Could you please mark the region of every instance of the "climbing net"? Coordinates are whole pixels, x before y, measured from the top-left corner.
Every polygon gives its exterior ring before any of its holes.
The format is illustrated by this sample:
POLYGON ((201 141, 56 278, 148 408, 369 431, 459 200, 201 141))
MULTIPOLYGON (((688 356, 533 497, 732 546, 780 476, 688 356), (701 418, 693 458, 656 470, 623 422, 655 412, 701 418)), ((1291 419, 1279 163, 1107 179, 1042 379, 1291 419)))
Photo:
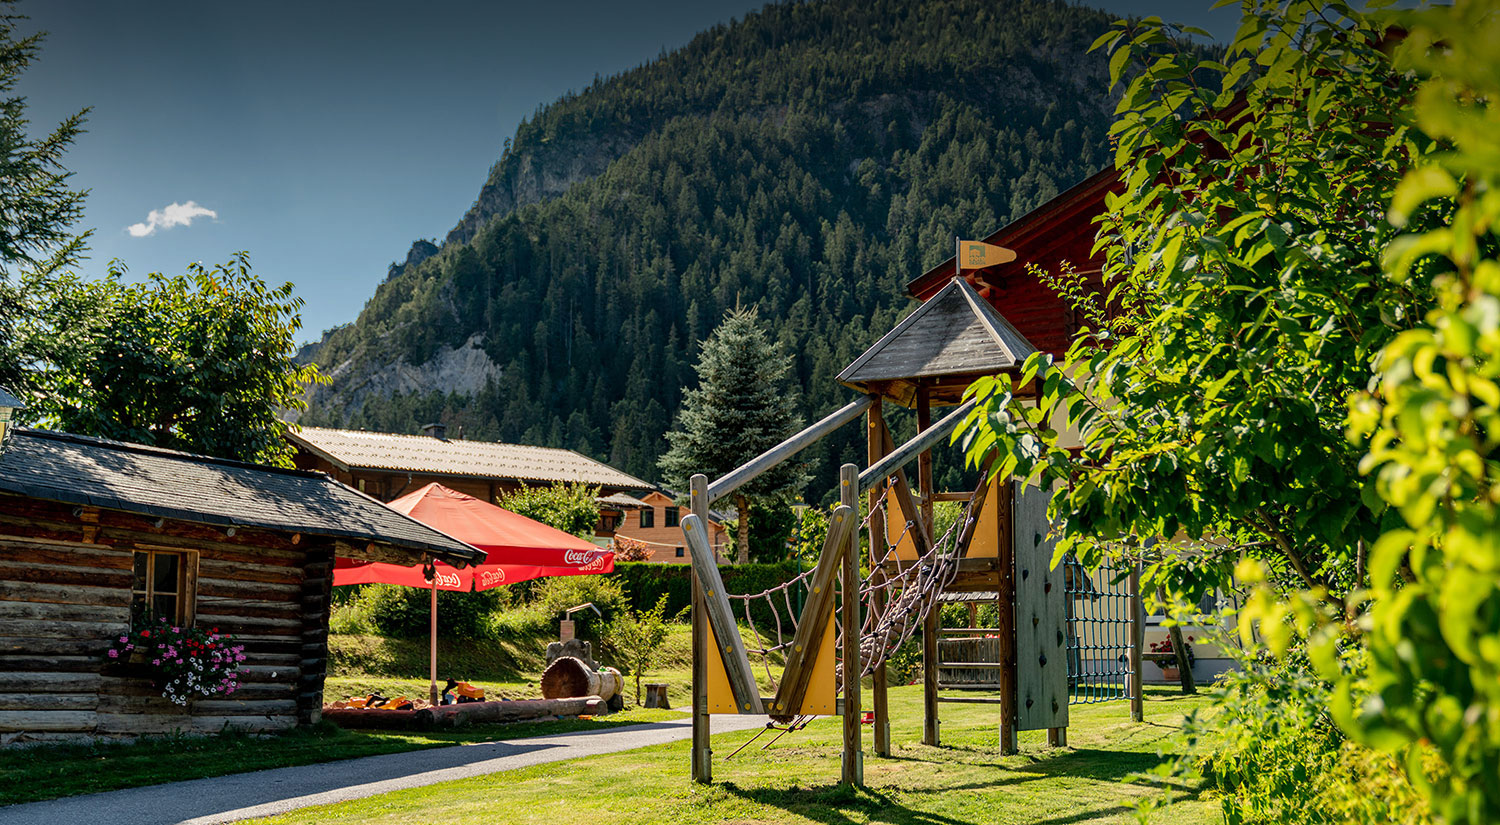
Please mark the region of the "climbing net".
MULTIPOLYGON (((872 514, 879 513, 888 524, 895 508, 888 506, 890 489, 887 485, 857 529, 880 544, 880 553, 870 552, 870 573, 859 581, 858 603, 863 606, 859 638, 860 676, 870 675, 911 637, 932 610, 937 609, 939 595, 956 576, 962 549, 957 545, 964 526, 976 516, 973 506, 916 559, 900 559, 898 549, 911 532, 918 529, 914 521, 901 519, 902 529, 893 541, 888 531, 869 531, 872 514)), ((813 568, 783 583, 754 594, 727 594, 734 610, 743 616, 756 641, 754 648, 747 645, 747 653, 759 655, 768 680, 776 682, 771 669, 772 654, 783 654, 792 646, 800 618, 800 605, 815 573, 813 568), (757 624, 756 614, 764 620, 757 624), (768 626, 763 634, 761 624, 768 626)), ((842 652, 842 623, 836 623, 835 650, 842 652)), ((838 670, 841 687, 844 669, 841 657, 838 670)), ((842 597, 842 577, 838 578, 842 597)))

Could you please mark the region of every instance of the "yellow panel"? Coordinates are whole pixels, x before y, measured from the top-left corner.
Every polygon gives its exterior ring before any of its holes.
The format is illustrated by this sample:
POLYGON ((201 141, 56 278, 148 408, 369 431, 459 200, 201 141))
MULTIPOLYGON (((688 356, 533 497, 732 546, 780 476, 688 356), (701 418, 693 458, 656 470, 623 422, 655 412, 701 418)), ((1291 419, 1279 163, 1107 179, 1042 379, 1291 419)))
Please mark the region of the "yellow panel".
POLYGON ((999 486, 1000 482, 998 477, 990 481, 990 487, 980 511, 978 521, 966 557, 971 558, 998 558, 1000 535, 1000 511, 1004 508, 999 486))
POLYGON ((707 679, 707 701, 709 713, 733 714, 742 712, 736 705, 733 693, 722 658, 722 646, 718 644, 711 626, 707 630, 710 640, 714 641, 707 652, 708 660, 705 668, 707 679))
POLYGON ((886 498, 889 506, 887 511, 886 526, 888 537, 888 543, 895 543, 895 558, 904 561, 915 561, 918 557, 914 542, 906 532, 906 523, 914 517, 904 512, 895 495, 888 494, 886 498))
POLYGON ((803 715, 836 715, 837 657, 835 646, 835 630, 831 608, 825 624, 825 630, 806 693, 798 712, 803 715))

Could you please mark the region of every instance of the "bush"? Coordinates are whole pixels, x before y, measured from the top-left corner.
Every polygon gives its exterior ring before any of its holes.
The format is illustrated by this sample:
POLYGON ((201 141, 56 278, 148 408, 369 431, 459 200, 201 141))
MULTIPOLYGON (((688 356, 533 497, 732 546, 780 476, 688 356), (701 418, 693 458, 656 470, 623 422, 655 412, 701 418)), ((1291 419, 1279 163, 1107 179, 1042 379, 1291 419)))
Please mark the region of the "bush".
MULTIPOLYGON (((330 627, 335 632, 373 632, 379 635, 406 638, 428 635, 430 625, 431 597, 428 589, 385 584, 367 585, 336 612, 337 620, 330 627)), ((438 591, 438 626, 440 635, 453 638, 489 638, 490 616, 500 604, 500 596, 494 591, 464 592, 438 591)))
POLYGON ((497 497, 497 506, 585 539, 592 539, 598 524, 598 502, 599 488, 558 482, 549 487, 524 487, 497 497))
POLYGON ((550 577, 541 581, 534 590, 531 606, 551 623, 563 618, 566 610, 584 603, 592 603, 601 611, 599 617, 588 611, 575 614, 575 618, 586 628, 594 627, 593 623, 597 618, 607 622, 630 603, 618 581, 609 576, 583 575, 550 577))
MULTIPOLYGON (((1332 685, 1314 676, 1306 661, 1293 657, 1285 662, 1245 658, 1239 670, 1222 675, 1215 688, 1216 712, 1205 719, 1193 714, 1185 728, 1191 750, 1178 763, 1178 771, 1201 775, 1217 790, 1227 825, 1332 825, 1346 823, 1425 825, 1432 822, 1426 806, 1392 757, 1348 741, 1328 714, 1334 701, 1332 685)), ((1363 654, 1357 651, 1349 655, 1349 665, 1358 669, 1363 654)))

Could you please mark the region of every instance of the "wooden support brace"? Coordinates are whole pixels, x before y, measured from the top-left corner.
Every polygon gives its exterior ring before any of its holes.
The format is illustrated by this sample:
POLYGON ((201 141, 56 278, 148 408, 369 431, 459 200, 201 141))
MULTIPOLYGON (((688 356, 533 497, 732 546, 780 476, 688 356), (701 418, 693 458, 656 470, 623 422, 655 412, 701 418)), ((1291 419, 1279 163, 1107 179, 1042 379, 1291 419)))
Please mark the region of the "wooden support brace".
POLYGON ((739 634, 716 562, 716 558, 702 519, 694 513, 682 518, 680 525, 686 539, 692 560, 692 572, 703 594, 705 612, 727 675, 737 708, 744 713, 764 713, 759 692, 743 641, 739 634))
POLYGON ((832 514, 829 528, 795 634, 792 648, 788 651, 786 667, 769 711, 773 719, 788 720, 799 713, 812 677, 817 655, 834 606, 835 580, 840 570, 849 539, 855 528, 855 510, 841 505, 832 514))

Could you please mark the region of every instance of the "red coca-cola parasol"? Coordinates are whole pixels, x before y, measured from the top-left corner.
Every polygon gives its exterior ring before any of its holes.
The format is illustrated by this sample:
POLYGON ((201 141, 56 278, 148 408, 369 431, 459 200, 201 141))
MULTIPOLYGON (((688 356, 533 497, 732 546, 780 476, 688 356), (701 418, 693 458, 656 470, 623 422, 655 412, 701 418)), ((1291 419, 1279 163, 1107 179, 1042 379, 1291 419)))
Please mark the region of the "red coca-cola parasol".
MULTIPOLYGON (((450 536, 487 552, 486 563, 470 568, 457 569, 438 561, 435 565, 437 589, 461 591, 480 590, 546 576, 602 574, 614 571, 614 554, 574 535, 434 483, 390 502, 386 505, 450 536)), ((387 583, 429 588, 421 565, 406 566, 349 559, 336 559, 334 584, 387 583)))
POLYGON ((389 507, 489 554, 484 564, 459 570, 440 561, 433 564, 433 579, 429 582, 422 565, 409 566, 344 558, 335 559, 334 585, 385 583, 432 589, 432 691, 436 702, 436 590, 460 591, 481 590, 545 576, 581 575, 611 573, 614 569, 614 553, 573 535, 433 482, 414 492, 387 503, 389 507))

